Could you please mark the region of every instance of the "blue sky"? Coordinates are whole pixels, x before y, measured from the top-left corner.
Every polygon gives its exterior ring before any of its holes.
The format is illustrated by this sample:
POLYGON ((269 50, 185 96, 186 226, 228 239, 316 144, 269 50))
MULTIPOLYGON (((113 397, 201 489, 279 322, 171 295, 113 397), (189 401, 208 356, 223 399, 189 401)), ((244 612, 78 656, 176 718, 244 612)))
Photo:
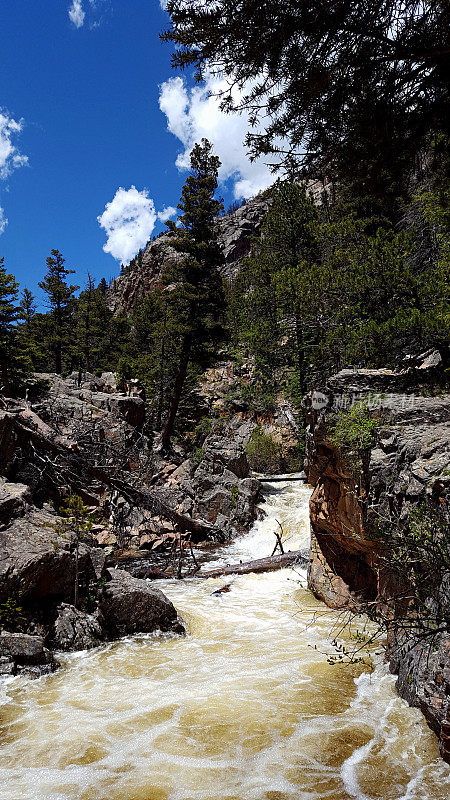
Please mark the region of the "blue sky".
POLYGON ((223 115, 207 91, 217 85, 217 79, 208 79, 206 86, 194 87, 188 76, 175 73, 170 66, 170 47, 159 42, 158 34, 169 19, 157 0, 1 0, 0 106, 0 250, 9 272, 43 299, 37 284, 43 277, 46 256, 57 247, 66 258, 68 266, 76 269, 76 283, 84 284, 88 270, 98 279, 118 275, 121 260, 127 261, 146 240, 164 227, 157 215, 177 205, 191 146, 205 134, 212 140, 223 162, 221 192, 227 204, 235 197, 251 196, 271 182, 266 165, 250 165, 242 143, 247 127, 246 118, 223 115))

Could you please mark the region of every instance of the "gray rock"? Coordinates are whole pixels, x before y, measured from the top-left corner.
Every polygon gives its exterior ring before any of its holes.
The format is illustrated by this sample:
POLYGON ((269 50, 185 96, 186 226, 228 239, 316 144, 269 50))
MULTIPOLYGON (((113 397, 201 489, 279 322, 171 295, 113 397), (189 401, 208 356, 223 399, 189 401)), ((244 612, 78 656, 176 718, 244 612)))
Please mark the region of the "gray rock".
POLYGON ((36 679, 46 675, 48 675, 55 671, 59 665, 54 661, 51 663, 39 665, 31 665, 17 666, 17 674, 29 679, 36 679))
MULTIPOLYGON (((126 270, 113 281, 108 291, 108 301, 112 309, 128 312, 157 285, 164 270, 170 265, 176 265, 184 256, 172 247, 172 235, 168 233, 153 241, 149 241, 142 255, 141 263, 138 267, 137 259, 132 260, 126 270)), ((243 259, 249 253, 252 239, 258 232, 271 202, 270 198, 259 195, 231 214, 218 219, 218 237, 224 256, 224 263, 221 267, 221 273, 227 281, 233 280, 238 273, 243 259)))
POLYGON ((101 580, 102 578, 106 577, 106 563, 107 559, 103 548, 99 547, 93 547, 89 549, 89 554, 93 569, 97 580, 101 580))
POLYGON ((0 523, 9 523, 13 516, 22 515, 31 501, 31 493, 29 487, 23 484, 6 482, 0 476, 0 523))
POLYGON ((116 374, 112 372, 105 372, 101 374, 100 381, 103 388, 103 391, 107 392, 109 391, 114 393, 117 389, 117 385, 116 374))
POLYGON ((216 474, 222 474, 225 468, 241 479, 248 476, 249 472, 249 467, 247 457, 243 448, 240 444, 232 440, 212 434, 206 438, 203 446, 204 450, 204 459, 212 468, 212 472, 216 474))
MULTIPOLYGON (((15 519, 9 527, 0 531, 0 600, 20 595, 23 601, 38 600, 44 597, 49 598, 56 597, 69 600, 73 599, 75 567, 74 557, 70 550, 70 542, 56 533, 54 529, 57 517, 44 510, 33 510, 26 517, 15 519)), ((88 578, 92 569, 88 548, 84 546, 80 548, 79 570, 88 578)))
POLYGON ((100 607, 110 636, 120 636, 142 632, 151 632, 157 630, 184 633, 184 627, 178 617, 175 607, 162 592, 146 581, 132 577, 129 573, 122 570, 108 570, 110 579, 103 589, 100 601, 100 607))
POLYGON ((50 664, 53 660, 51 653, 44 647, 44 640, 42 636, 33 636, 21 633, 12 633, 3 631, 0 635, 0 656, 6 657, 19 664, 35 665, 44 664, 50 664))
POLYGON ((10 675, 14 675, 16 671, 16 666, 14 661, 8 656, 0 656, 0 675, 6 676, 10 675))
POLYGON ((52 643, 55 649, 65 650, 69 651, 89 649, 98 646, 104 639, 104 634, 98 620, 95 616, 83 612, 68 604, 61 604, 58 608, 58 615, 55 622, 52 643))

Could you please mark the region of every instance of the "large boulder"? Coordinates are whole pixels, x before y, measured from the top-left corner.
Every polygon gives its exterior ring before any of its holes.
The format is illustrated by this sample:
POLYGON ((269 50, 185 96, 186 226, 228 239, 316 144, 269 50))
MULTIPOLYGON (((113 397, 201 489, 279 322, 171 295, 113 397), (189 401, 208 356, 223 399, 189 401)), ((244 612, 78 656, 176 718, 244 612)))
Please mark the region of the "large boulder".
POLYGON ((18 516, 23 514, 27 506, 31 501, 31 493, 29 487, 24 484, 18 483, 10 483, 5 481, 0 476, 0 524, 8 524, 13 516, 18 516))
MULTIPOLYGON (((24 517, 16 518, 9 527, 0 531, 0 600, 18 596, 25 602, 58 597, 62 600, 73 600, 75 573, 75 560, 70 548, 70 541, 55 531, 56 517, 48 510, 34 510, 24 517)), ((79 555, 79 573, 86 583, 95 576, 88 546, 81 544, 79 555)))
POLYGON ((246 478, 249 473, 249 465, 245 451, 239 443, 232 439, 212 434, 206 438, 203 446, 204 452, 204 460, 211 469, 211 473, 220 474, 226 469, 235 475, 240 478, 246 478))
POLYGON ((178 617, 176 609, 168 598, 162 592, 146 581, 132 577, 129 573, 123 570, 108 570, 110 578, 109 582, 104 586, 100 602, 100 609, 103 615, 108 632, 111 637, 115 637, 142 632, 151 632, 157 630, 179 633, 184 633, 184 627, 178 617))
POLYGON ((16 672, 34 677, 38 677, 43 674, 47 674, 55 669, 57 665, 52 654, 44 645, 44 640, 42 636, 34 636, 22 633, 15 633, 3 631, 0 635, 0 674, 16 674, 16 672))
POLYGON ((52 644, 56 649, 69 651, 89 649, 100 645, 104 640, 104 634, 98 619, 95 615, 85 613, 68 604, 61 604, 58 608, 58 615, 54 624, 54 630, 52 640, 52 644))

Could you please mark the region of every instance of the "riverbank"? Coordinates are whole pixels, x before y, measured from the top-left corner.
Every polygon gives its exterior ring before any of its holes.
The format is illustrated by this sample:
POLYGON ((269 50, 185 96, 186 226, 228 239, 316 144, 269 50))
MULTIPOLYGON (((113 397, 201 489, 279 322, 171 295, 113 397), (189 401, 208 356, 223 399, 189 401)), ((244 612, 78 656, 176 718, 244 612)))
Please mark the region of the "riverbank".
MULTIPOLYGON (((371 675, 363 665, 347 667, 328 664, 329 632, 337 617, 305 589, 306 571, 283 570, 276 573, 240 576, 233 580, 229 592, 217 596, 212 593, 231 578, 161 582, 160 587, 171 600, 187 625, 186 639, 164 634, 139 635, 86 652, 62 655, 63 667, 58 673, 30 683, 19 677, 7 683, 2 703, 2 764, 0 770, 0 800, 161 800, 292 800, 307 799, 440 800, 450 788, 450 768, 438 760, 437 742, 419 713, 395 695, 394 679, 380 663, 371 675)), ((273 548, 274 519, 279 519, 286 532, 286 549, 304 546, 309 536, 309 488, 297 482, 264 485, 263 519, 256 522, 249 533, 220 548, 215 557, 216 564, 259 557, 273 548)))

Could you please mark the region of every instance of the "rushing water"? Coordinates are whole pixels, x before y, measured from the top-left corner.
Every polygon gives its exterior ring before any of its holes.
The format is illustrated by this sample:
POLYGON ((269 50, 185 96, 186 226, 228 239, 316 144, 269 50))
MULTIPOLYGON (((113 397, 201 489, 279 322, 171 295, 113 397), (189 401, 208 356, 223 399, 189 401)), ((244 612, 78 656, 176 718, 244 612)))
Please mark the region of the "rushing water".
MULTIPOLYGON (((437 742, 418 711, 411 709, 395 695, 394 679, 380 663, 372 674, 362 668, 327 664, 328 634, 336 617, 301 587, 299 574, 290 569, 274 573, 217 579, 166 582, 160 587, 169 595, 188 625, 187 638, 149 635, 138 636, 89 652, 65 656, 63 670, 34 682, 16 678, 3 686, 0 735, 0 800, 302 800, 358 798, 362 800, 443 800, 450 795, 450 768, 438 759, 437 742), (217 596, 211 592, 232 580, 231 591, 217 596)), ((308 543, 308 490, 302 484, 289 482, 267 486, 266 517, 255 525, 250 533, 219 552, 219 561, 245 560, 271 553, 276 518, 283 524, 291 550, 308 543)))

